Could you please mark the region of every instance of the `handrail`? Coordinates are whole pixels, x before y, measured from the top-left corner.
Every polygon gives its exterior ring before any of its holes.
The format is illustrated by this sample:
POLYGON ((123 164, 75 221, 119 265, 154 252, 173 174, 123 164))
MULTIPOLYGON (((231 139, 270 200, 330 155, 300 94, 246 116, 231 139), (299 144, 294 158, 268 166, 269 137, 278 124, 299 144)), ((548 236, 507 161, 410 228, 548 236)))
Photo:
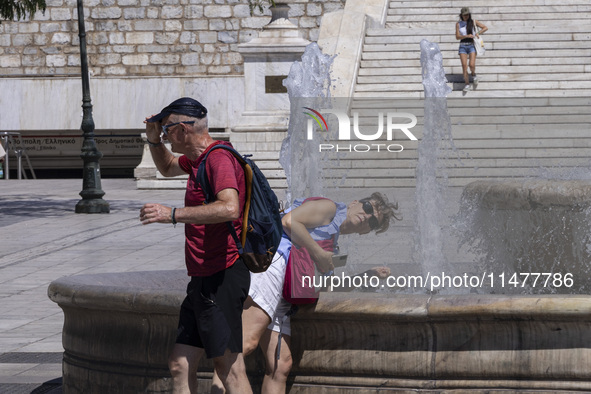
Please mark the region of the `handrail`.
POLYGON ((3 132, 0 132, 0 140, 1 140, 6 152, 5 169, 5 179, 10 179, 9 164, 9 154, 11 151, 16 155, 17 161, 17 174, 19 181, 24 174, 24 179, 28 179, 25 171, 22 165, 22 159, 23 153, 25 158, 33 179, 37 179, 26 150, 23 145, 20 132, 12 131, 7 131, 3 132))

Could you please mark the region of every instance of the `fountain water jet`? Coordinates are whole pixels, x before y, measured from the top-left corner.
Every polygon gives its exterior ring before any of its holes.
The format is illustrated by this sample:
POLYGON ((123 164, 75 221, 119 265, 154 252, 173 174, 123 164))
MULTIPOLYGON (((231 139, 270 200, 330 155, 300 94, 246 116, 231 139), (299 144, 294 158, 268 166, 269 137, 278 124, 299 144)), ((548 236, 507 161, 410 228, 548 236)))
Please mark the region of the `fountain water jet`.
MULTIPOLYGON (((308 140, 306 133, 299 132, 306 129, 304 122, 308 120, 298 116, 290 116, 287 136, 282 143, 279 161, 285 172, 288 185, 287 200, 290 204, 293 199, 302 196, 323 196, 323 157, 316 151, 319 139, 315 133, 313 140, 308 140)), ((317 108, 324 107, 330 97, 330 70, 334 57, 323 54, 315 42, 307 46, 302 57, 302 62, 293 62, 288 76, 283 83, 287 88, 290 101, 290 110, 291 114, 301 113, 305 108, 317 108)))
POLYGON ((442 63, 442 57, 437 44, 422 40, 420 44, 423 85, 425 90, 424 119, 423 136, 418 147, 418 161, 416 169, 417 227, 417 240, 415 244, 415 260, 421 265, 424 276, 429 272, 444 271, 449 272, 449 268, 443 252, 442 235, 444 219, 440 205, 447 179, 444 169, 440 166, 443 161, 441 156, 445 153, 442 144, 446 141, 451 141, 451 125, 447 111, 447 104, 446 97, 452 91, 447 85, 442 63))

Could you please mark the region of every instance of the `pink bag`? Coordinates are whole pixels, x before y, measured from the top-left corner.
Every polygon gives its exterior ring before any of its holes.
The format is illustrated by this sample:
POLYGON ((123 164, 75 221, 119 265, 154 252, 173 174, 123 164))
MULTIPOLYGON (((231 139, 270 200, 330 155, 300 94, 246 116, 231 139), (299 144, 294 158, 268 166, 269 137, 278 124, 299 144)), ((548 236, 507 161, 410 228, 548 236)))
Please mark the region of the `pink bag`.
MULTIPOLYGON (((319 295, 313 285, 313 279, 315 275, 315 264, 310 255, 307 249, 297 246, 293 244, 288 258, 282 294, 284 299, 293 304, 309 304, 317 301, 319 295), (303 280, 304 275, 310 279, 303 280)), ((334 234, 330 239, 324 240, 316 241, 324 250, 334 252, 334 234)), ((324 199, 319 197, 305 199, 304 203, 308 201, 324 199)))
MULTIPOLYGON (((308 304, 317 302, 319 295, 313 285, 313 280, 315 276, 315 264, 310 255, 307 249, 293 245, 290 252, 287 265, 283 288, 283 298, 287 301, 293 304, 308 304), (308 278, 303 280, 304 275, 308 278)), ((318 241, 317 242, 324 250, 332 252, 334 246, 334 235, 331 239, 318 241)))

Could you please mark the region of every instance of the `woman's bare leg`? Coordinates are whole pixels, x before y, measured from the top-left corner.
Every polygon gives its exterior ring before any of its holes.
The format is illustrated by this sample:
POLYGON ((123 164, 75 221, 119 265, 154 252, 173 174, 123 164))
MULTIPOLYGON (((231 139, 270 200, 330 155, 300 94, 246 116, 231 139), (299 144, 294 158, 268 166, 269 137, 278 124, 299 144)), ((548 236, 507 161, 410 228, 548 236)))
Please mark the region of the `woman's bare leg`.
POLYGON ((460 57, 465 85, 469 85, 468 63, 468 55, 466 54, 462 53, 459 55, 460 57))
POLYGON ((261 393, 264 394, 277 394, 286 392, 286 384, 292 365, 292 359, 290 347, 291 341, 290 336, 282 335, 281 340, 280 356, 277 360, 277 346, 280 333, 267 329, 261 339, 260 345, 265 355, 266 365, 266 370, 261 393))

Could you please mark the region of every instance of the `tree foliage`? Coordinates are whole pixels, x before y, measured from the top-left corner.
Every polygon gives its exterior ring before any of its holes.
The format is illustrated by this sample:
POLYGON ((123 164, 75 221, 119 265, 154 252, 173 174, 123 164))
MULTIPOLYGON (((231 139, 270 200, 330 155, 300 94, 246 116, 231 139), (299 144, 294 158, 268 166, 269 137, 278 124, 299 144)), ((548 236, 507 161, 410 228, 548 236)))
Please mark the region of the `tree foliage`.
POLYGON ((0 24, 2 19, 9 20, 20 20, 26 17, 34 14, 38 9, 42 11, 46 11, 46 4, 45 0, 0 0, 0 24))
POLYGON ((257 9, 262 15, 264 12, 264 6, 268 5, 269 6, 275 6, 275 1, 273 0, 248 0, 249 7, 251 15, 255 15, 254 14, 257 9))

